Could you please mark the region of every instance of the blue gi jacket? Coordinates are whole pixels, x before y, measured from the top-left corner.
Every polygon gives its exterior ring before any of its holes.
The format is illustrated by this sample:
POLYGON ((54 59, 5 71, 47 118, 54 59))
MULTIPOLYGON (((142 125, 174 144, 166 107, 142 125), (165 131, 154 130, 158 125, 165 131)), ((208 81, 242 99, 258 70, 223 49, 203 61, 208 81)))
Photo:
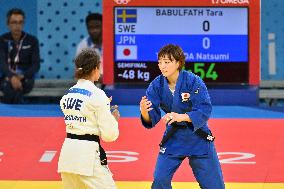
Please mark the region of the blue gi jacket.
MULTIPOLYGON (((152 109, 149 113, 152 123, 150 124, 142 121, 143 126, 147 128, 152 128, 161 120, 161 113, 160 108, 166 113, 172 112, 181 113, 179 114, 186 113, 190 117, 193 126, 188 126, 182 129, 178 129, 174 134, 163 146, 165 151, 162 153, 177 155, 199 155, 197 156, 207 155, 208 152, 209 142, 197 135, 195 131, 200 128, 206 132, 210 133, 207 122, 211 113, 212 107, 209 95, 206 86, 200 77, 190 72, 182 70, 179 74, 175 89, 174 96, 170 91, 167 80, 164 76, 161 75, 155 78, 150 84, 146 92, 146 96, 152 103, 152 109), (189 92, 190 97, 184 101, 182 96, 188 95, 189 92)), ((171 126, 167 124, 164 136, 171 126)), ((180 124, 186 125, 184 122, 180 124)))

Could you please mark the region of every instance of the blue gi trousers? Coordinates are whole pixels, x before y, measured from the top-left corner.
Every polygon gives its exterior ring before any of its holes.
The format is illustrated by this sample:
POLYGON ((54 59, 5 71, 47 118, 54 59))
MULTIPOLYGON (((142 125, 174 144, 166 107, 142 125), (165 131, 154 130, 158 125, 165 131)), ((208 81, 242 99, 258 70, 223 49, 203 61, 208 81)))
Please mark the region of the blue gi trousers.
MULTIPOLYGON (((201 189, 225 189, 222 173, 220 165, 216 151, 214 145, 214 143, 210 143, 208 155, 204 156, 192 156, 188 157, 189 159, 189 164, 191 167, 194 175, 201 189)), ((158 156, 155 169, 154 176, 154 180, 151 187, 153 189, 172 189, 171 182, 172 178, 174 174, 183 161, 187 157, 181 156, 165 154, 160 153, 158 156)))

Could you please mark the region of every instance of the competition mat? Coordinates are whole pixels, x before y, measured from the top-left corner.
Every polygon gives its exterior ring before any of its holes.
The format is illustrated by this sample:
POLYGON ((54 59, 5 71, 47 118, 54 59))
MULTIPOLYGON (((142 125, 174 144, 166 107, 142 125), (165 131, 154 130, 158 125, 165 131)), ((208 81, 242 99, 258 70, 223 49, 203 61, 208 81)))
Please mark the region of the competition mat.
MULTIPOLYGON (((223 171, 227 189, 284 189, 284 112, 277 112, 260 109, 247 109, 242 112, 243 118, 238 114, 237 109, 242 110, 243 107, 225 107, 223 115, 218 107, 209 122, 210 127, 216 138, 215 143, 223 171), (250 116, 246 112, 256 112, 250 116), (231 109, 231 114, 237 116, 228 116, 231 109)), ((45 112, 47 116, 43 116, 40 112, 44 113, 45 108, 31 110, 18 107, 22 112, 20 117, 16 112, 4 111, 1 106, 0 127, 0 188, 7 189, 57 189, 62 188, 60 177, 56 171, 58 158, 61 146, 65 136, 64 122, 61 114, 54 109, 50 109, 53 113, 45 112)), ((109 166, 119 189, 141 189, 150 188, 153 172, 158 151, 158 146, 165 126, 161 122, 154 128, 150 130, 143 128, 137 115, 137 107, 124 107, 120 121, 120 137, 115 143, 103 143, 109 159, 109 166), (132 112, 127 114, 124 112, 132 112)), ((186 159, 173 177, 173 189, 191 188, 199 189, 186 159)), ((5 109, 11 110, 9 106, 5 109)))

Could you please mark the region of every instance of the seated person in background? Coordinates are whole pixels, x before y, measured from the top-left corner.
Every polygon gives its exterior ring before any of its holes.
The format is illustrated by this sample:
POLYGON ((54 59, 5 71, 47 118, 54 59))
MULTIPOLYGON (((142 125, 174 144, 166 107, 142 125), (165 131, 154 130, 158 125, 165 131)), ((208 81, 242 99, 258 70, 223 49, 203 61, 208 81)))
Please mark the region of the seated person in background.
POLYGON ((39 47, 37 38, 28 34, 23 31, 23 26, 25 18, 25 13, 20 9, 15 8, 8 11, 7 16, 7 25, 10 31, 0 36, 0 71, 1 75, 0 82, 0 90, 4 93, 3 102, 5 103, 14 104, 21 103, 23 94, 27 93, 31 91, 34 85, 34 78, 35 74, 39 71, 40 66, 39 47))
MULTIPOLYGON (((101 66, 100 71, 101 75, 103 74, 103 70, 102 51, 102 15, 98 13, 91 13, 86 17, 85 21, 88 33, 88 36, 81 40, 79 44, 77 46, 76 52, 76 56, 83 50, 87 48, 92 48, 100 55, 101 59, 101 66)), ((102 89, 104 88, 104 85, 102 81, 102 75, 97 83, 96 81, 95 83, 97 86, 98 87, 102 89)))

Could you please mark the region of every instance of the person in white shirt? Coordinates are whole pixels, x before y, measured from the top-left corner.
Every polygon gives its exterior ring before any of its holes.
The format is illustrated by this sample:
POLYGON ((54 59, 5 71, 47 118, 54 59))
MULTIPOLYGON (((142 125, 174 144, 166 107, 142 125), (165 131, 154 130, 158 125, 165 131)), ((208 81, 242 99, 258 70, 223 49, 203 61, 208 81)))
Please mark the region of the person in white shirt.
POLYGON ((58 172, 61 173, 62 182, 65 189, 92 189, 96 188, 103 189, 115 189, 116 187, 110 171, 107 165, 106 153, 100 144, 100 139, 106 142, 111 142, 116 140, 119 135, 118 122, 120 115, 116 105, 111 111, 110 103, 111 99, 107 97, 104 91, 96 87, 93 83, 99 79, 100 75, 100 58, 97 52, 92 49, 84 49, 74 60, 76 67, 75 76, 78 80, 77 84, 70 88, 68 92, 64 95, 60 101, 60 106, 63 113, 66 126, 66 130, 67 136, 64 141, 60 154, 58 165, 58 172))
POLYGON ((102 15, 99 13, 91 13, 85 18, 85 22, 88 33, 88 36, 82 39, 78 44, 76 50, 76 56, 83 50, 87 48, 92 48, 100 55, 101 61, 101 67, 100 71, 101 75, 100 79, 96 83, 97 86, 103 89, 104 87, 104 85, 102 79, 103 71, 103 67, 102 52, 103 54, 102 45, 102 15))

